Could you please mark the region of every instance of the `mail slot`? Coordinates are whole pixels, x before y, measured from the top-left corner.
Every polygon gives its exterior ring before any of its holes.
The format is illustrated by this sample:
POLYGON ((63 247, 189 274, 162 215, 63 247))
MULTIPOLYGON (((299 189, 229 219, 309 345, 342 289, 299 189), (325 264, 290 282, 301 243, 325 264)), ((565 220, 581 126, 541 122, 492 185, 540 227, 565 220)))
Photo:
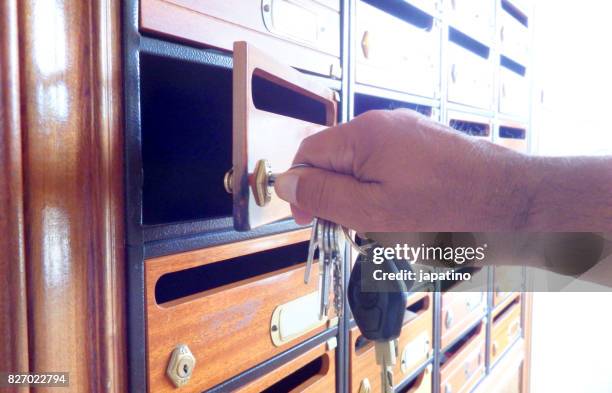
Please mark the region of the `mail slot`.
POLYGON ((354 100, 354 115, 357 116, 369 110, 392 110, 401 108, 410 109, 420 113, 428 117, 434 118, 434 109, 430 106, 389 98, 365 94, 356 93, 354 100))
POLYGON ((211 227, 220 227, 232 216, 236 229, 245 230, 290 217, 289 205, 277 199, 270 187, 263 188, 270 193, 270 200, 264 208, 255 201, 257 188, 250 186, 258 160, 265 160, 275 173, 288 169, 302 138, 335 123, 337 116, 336 94, 326 86, 286 65, 277 62, 256 48, 243 42, 236 45, 233 63, 204 64, 179 60, 143 53, 140 58, 143 186, 143 225, 159 225, 204 220, 211 222, 211 227), (227 183, 228 172, 232 172, 234 181, 227 183))
POLYGON ((483 49, 480 55, 454 42, 449 42, 448 49, 449 66, 448 71, 448 100, 452 102, 486 109, 490 109, 493 95, 493 68, 489 57, 489 53, 488 49, 483 49))
POLYGON ((441 347, 445 348, 464 333, 479 320, 483 317, 487 303, 486 298, 487 282, 486 268, 479 271, 471 271, 472 279, 468 282, 460 282, 443 285, 443 292, 441 298, 441 308, 439 311, 441 314, 441 347))
POLYGON ((492 140, 492 120, 486 117, 458 111, 449 111, 447 117, 449 126, 456 130, 472 137, 484 139, 488 140, 492 140))
POLYGON ((397 392, 401 393, 432 393, 432 365, 428 365, 419 375, 397 392))
MULTIPOLYGON (((421 365, 427 361, 432 354, 433 336, 433 306, 431 293, 416 293, 408 299, 408 305, 401 334, 398 340, 398 360, 394 368, 394 383, 398 384, 410 376, 421 365)), ((351 347, 350 360, 351 392, 355 393, 359 392, 364 380, 367 379, 374 392, 378 392, 381 384, 380 377, 380 366, 377 365, 375 356, 374 343, 366 339, 360 333, 358 327, 353 327, 350 332, 350 339, 351 347)))
POLYGON ((486 44, 490 44, 493 38, 494 32, 493 16, 495 3, 487 0, 451 0, 444 2, 444 11, 450 25, 481 42, 486 44))
POLYGON ((147 363, 149 392, 174 392, 174 386, 166 371, 172 351, 179 345, 187 346, 195 358, 195 367, 188 383, 191 391, 204 391, 288 349, 292 346, 337 323, 332 311, 328 319, 319 320, 317 280, 311 280, 308 285, 304 283, 304 262, 306 258, 309 230, 301 231, 204 249, 170 256, 153 258, 145 261, 147 363))
MULTIPOLYGON (((356 50, 356 82, 363 84, 377 86, 428 97, 435 97, 439 89, 439 76, 440 30, 434 18, 405 2, 395 2, 395 8, 401 8, 398 12, 403 19, 362 1, 357 1, 356 18, 356 31, 359 46, 356 50)), ((388 3, 380 2, 381 7, 388 3)))
POLYGON ((500 20, 499 35, 500 50, 502 55, 508 56, 515 61, 526 64, 529 52, 529 31, 527 27, 527 18, 522 12, 507 1, 502 1, 502 9, 499 15, 500 20))
POLYGON ((522 290, 523 280, 523 271, 521 266, 496 266, 494 269, 493 294, 493 306, 497 307, 509 297, 522 290))
POLYGON ((523 124, 510 121, 503 121, 498 128, 498 134, 495 140, 498 144, 520 152, 527 153, 528 149, 527 138, 527 127, 523 124))
POLYGON ((247 40, 256 46, 271 53, 275 53, 283 63, 323 75, 329 75, 339 78, 341 74, 339 66, 340 44, 340 2, 336 0, 325 0, 321 1, 309 0, 294 1, 288 0, 214 0, 210 1, 188 0, 141 0, 140 5, 140 29, 146 33, 159 35, 185 41, 189 43, 232 51, 234 41, 247 40))
POLYGON ((465 393, 471 391, 478 382, 485 375, 485 339, 486 335, 485 322, 480 324, 444 353, 440 371, 440 392, 449 393, 465 393))
POLYGON ((504 308, 499 314, 494 317, 491 332, 491 339, 490 356, 492 365, 498 360, 514 342, 517 339, 521 336, 521 309, 520 296, 517 296, 513 301, 504 308))
POLYGON ((309 393, 322 392, 331 392, 335 391, 336 381, 336 372, 335 361, 337 341, 336 336, 324 343, 319 345, 313 349, 309 350, 279 367, 242 387, 234 391, 237 393, 249 393, 272 392, 290 391, 309 393))
POLYGON ((499 112, 523 118, 527 118, 529 114, 529 87, 528 80, 525 74, 525 68, 515 63, 513 64, 517 66, 510 69, 502 65, 499 72, 500 83, 499 102, 499 112))

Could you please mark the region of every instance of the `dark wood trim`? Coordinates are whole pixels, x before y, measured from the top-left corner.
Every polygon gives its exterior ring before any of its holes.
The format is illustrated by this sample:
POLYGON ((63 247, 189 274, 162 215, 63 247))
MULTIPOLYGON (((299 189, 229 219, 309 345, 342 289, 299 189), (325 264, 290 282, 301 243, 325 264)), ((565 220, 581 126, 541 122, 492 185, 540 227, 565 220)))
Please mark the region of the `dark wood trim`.
MULTIPOLYGON (((24 233, 22 158, 19 74, 17 0, 5 0, 0 3, 0 191, 0 246, 0 371, 28 372, 28 341, 24 233)), ((29 392, 28 388, 9 388, 8 392, 29 392)))
POLYGON ((31 371, 70 371, 70 392, 127 392, 124 271, 122 125, 120 22, 120 2, 116 0, 68 0, 60 3, 38 0, 18 2, 23 156, 24 168, 25 243, 29 328, 29 362, 31 371))

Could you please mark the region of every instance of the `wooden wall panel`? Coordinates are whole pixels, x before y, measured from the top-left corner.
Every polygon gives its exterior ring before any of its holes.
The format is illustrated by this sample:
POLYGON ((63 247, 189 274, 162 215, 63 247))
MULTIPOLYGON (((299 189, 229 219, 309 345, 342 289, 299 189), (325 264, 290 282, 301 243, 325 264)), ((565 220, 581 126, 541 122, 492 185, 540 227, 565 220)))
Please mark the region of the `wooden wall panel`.
MULTIPOLYGON (((0 371, 28 371, 26 286, 24 242, 22 165, 19 90, 19 72, 17 14, 17 0, 3 0, 0 4, 0 371)), ((7 388, 8 392, 29 392, 28 388, 7 388)))
MULTIPOLYGON (((124 309, 122 151, 121 118, 120 5, 118 0, 66 1, 33 0, 18 2, 24 183, 25 237, 29 330, 29 363, 32 371, 70 371, 70 387, 61 391, 78 392, 126 392, 126 366, 124 309)), ((36 388, 36 392, 56 391, 52 388, 36 388)))

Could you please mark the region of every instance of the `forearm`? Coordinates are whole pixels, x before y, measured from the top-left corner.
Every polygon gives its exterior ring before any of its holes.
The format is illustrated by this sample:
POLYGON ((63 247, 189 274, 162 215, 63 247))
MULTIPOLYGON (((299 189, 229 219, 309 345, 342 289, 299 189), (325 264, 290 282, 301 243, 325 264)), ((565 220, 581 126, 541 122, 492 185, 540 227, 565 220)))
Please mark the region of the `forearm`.
POLYGON ((612 232, 612 157, 572 157, 568 158, 554 157, 531 157, 530 162, 530 169, 531 173, 522 175, 531 183, 526 187, 530 196, 526 200, 523 212, 525 218, 522 230, 530 232, 547 231, 561 232, 565 231, 612 232))

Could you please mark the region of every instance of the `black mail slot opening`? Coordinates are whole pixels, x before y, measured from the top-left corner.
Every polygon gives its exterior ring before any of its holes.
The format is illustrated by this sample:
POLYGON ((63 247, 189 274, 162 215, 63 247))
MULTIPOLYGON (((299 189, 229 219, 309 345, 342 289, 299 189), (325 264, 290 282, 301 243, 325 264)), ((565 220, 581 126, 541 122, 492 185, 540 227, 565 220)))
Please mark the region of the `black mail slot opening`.
POLYGON ((451 359, 467 345, 469 341, 479 335, 483 327, 483 323, 479 323, 474 327, 464 334, 459 340, 446 350, 444 354, 442 355, 441 364, 445 364, 451 359))
POLYGON ((308 241, 294 244, 242 256, 166 274, 160 277, 155 286, 155 298, 157 303, 161 304, 195 294, 210 290, 229 284, 279 270, 288 267, 304 263, 307 258, 308 241))
POLYGON ((518 139, 525 139, 526 137, 526 130, 522 128, 518 128, 505 126, 500 126, 499 129, 499 135, 501 138, 518 139))
POLYGON ((354 103, 354 115, 357 116, 370 110, 390 110, 402 108, 411 109, 431 118, 432 112, 432 107, 424 105, 391 99, 377 96, 362 94, 355 94, 354 103))
POLYGON ((424 380, 429 374, 424 371, 423 372, 409 382, 403 387, 398 391, 401 393, 405 393, 409 392, 414 388, 422 386, 424 380))
POLYGON ((504 317, 505 315, 509 314, 512 308, 520 302, 520 297, 517 296, 514 300, 507 305, 494 317, 493 322, 494 323, 498 321, 504 317))
POLYGON ((485 59, 488 59, 490 54, 490 48, 487 46, 469 36, 454 28, 449 27, 449 41, 454 43, 460 46, 465 49, 470 51, 479 56, 485 59))
POLYGON ((423 312, 427 310, 430 306, 429 297, 423 297, 423 298, 407 306, 406 313, 405 311, 403 322, 405 324, 413 320, 417 317, 423 312))
POLYGON ((293 391, 314 378, 318 378, 322 375, 326 374, 329 368, 329 356, 325 355, 322 355, 285 377, 261 392, 264 393, 281 393, 293 391))
POLYGON ((405 1, 391 1, 369 0, 362 0, 365 2, 376 8, 417 27, 424 30, 428 31, 432 30, 434 19, 432 16, 418 8, 405 1))
POLYGON ((282 82, 275 82, 273 77, 271 77, 261 70, 255 70, 252 76, 252 95, 253 103, 257 109, 322 125, 327 125, 327 111, 326 104, 321 100, 311 97, 304 92, 300 92, 282 85, 282 82))
POLYGON ((455 119, 451 119, 449 123, 450 127, 456 130, 471 136, 487 137, 490 136, 490 125, 486 123, 471 121, 455 119))

